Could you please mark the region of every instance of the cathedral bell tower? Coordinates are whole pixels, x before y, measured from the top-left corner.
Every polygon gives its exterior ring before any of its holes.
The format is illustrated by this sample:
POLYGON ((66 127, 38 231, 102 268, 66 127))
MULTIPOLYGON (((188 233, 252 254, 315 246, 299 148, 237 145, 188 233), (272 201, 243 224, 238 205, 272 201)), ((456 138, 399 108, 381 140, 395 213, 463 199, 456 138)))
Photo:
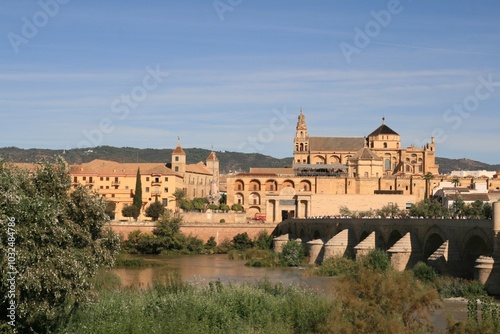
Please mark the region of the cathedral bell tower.
POLYGON ((302 109, 300 109, 300 115, 299 113, 296 129, 296 134, 294 140, 294 159, 293 164, 310 164, 309 157, 309 137, 307 131, 307 127, 305 117, 303 114, 302 109))

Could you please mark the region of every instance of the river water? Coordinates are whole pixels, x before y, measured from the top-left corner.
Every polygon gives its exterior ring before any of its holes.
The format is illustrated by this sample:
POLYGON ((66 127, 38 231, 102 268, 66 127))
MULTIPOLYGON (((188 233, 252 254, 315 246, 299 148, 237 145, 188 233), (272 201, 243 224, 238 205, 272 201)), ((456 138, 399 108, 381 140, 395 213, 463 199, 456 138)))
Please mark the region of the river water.
MULTIPOLYGON (((334 278, 330 277, 305 276, 302 268, 262 268, 246 267, 244 260, 229 260, 227 255, 186 255, 168 256, 142 256, 143 258, 161 262, 162 266, 139 268, 114 268, 113 270, 121 279, 123 286, 145 287, 149 286, 155 281, 163 281, 168 274, 177 273, 186 281, 199 285, 206 286, 209 282, 218 280, 226 284, 250 283, 265 279, 275 283, 280 282, 286 285, 294 284, 304 286, 318 291, 323 294, 333 295, 332 282, 334 278)), ((447 319, 450 315, 457 320, 465 320, 467 316, 467 305, 465 300, 446 300, 442 302, 443 307, 433 312, 431 319, 435 329, 434 333, 445 333, 447 319)))

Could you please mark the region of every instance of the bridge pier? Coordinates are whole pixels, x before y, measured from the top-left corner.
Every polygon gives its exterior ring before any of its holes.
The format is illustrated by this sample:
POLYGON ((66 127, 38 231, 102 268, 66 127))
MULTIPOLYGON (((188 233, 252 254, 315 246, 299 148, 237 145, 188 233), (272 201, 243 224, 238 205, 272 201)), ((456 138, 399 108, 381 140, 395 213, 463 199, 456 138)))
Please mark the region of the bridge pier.
POLYGON ((422 252, 415 237, 408 231, 404 236, 393 245, 388 251, 391 255, 390 259, 392 264, 393 268, 399 271, 403 271, 407 269, 412 267, 418 260, 422 256, 422 252))
POLYGON ((335 257, 342 257, 348 255, 352 252, 355 243, 350 236, 353 232, 348 229, 344 229, 337 234, 328 241, 324 246, 324 260, 335 257))
POLYGON ((354 246, 356 259, 357 259, 361 256, 366 256, 372 250, 376 248, 376 233, 377 232, 373 231, 362 241, 357 245, 355 247, 354 246))
POLYGON ((283 247, 289 240, 289 235, 287 234, 283 235, 281 235, 273 239, 273 248, 276 253, 282 253, 283 247))
POLYGON ((494 248, 492 257, 481 256, 476 260, 475 273, 475 278, 485 285, 486 290, 491 294, 500 295, 500 201, 493 203, 493 232, 494 238, 493 246, 494 248))
POLYGON ((324 242, 320 239, 317 239, 307 242, 309 253, 309 264, 318 264, 322 262, 324 249, 323 250, 324 242))

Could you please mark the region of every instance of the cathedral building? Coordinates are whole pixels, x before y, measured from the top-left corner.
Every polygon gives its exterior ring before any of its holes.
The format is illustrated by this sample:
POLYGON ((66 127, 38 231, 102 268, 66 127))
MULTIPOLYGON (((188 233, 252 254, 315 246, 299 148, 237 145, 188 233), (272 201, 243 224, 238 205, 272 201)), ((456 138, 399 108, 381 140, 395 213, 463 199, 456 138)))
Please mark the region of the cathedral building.
POLYGON ((374 210, 389 204, 396 205, 400 208, 406 208, 425 197, 430 189, 424 177, 428 173, 438 175, 438 166, 435 162, 435 142, 433 138, 425 146, 420 148, 413 146, 402 148, 400 135, 385 124, 385 119, 381 119, 383 123, 366 137, 322 137, 309 135, 305 116, 301 110, 298 117, 295 136, 293 140, 293 165, 288 168, 251 168, 250 172, 233 175, 227 179, 227 192, 228 204, 239 203, 245 208, 248 217, 264 217, 267 222, 278 222, 287 217, 305 218, 311 216, 338 215, 340 207, 345 206, 352 210, 374 210))

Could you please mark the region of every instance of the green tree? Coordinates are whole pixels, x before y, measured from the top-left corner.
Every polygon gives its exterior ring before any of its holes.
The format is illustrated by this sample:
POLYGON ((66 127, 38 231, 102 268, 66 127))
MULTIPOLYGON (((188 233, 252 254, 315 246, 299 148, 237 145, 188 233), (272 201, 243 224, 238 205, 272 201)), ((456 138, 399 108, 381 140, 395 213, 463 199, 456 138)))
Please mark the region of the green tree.
MULTIPOLYGON (((81 186, 71 189, 71 182, 66 164, 61 158, 53 164, 43 163, 34 171, 30 172, 0 162, 0 222, 2 230, 0 249, 1 258, 0 263, 0 307, 5 311, 12 299, 16 302, 16 332, 45 332, 52 331, 55 325, 64 320, 77 306, 85 304, 92 300, 95 291, 91 278, 95 276, 100 267, 113 265, 116 253, 119 249, 119 237, 110 230, 105 228, 108 217, 105 212, 105 201, 96 194, 81 186), (9 299, 7 279, 11 277, 9 273, 14 268, 9 268, 7 256, 7 247, 15 246, 15 263, 12 263, 17 271, 15 278, 15 298, 9 299), (9 237, 7 233, 9 227, 15 232, 9 237)), ((0 321, 0 328, 4 327, 7 318, 3 316, 0 321)))
POLYGON ((377 210, 377 215, 384 217, 382 218, 394 217, 398 216, 402 214, 402 211, 399 209, 398 204, 389 203, 381 208, 382 209, 377 210))
POLYGON ((339 212, 341 216, 348 217, 352 217, 353 215, 353 213, 349 210, 347 206, 343 206, 343 205, 339 207, 339 212))
POLYGON ((465 203, 461 197, 458 197, 457 199, 453 201, 452 207, 453 213, 454 211, 454 216, 459 216, 457 217, 461 218, 466 215, 466 207, 465 203))
POLYGON ((428 172, 424 175, 425 182, 426 180, 425 187, 425 198, 429 198, 430 196, 430 182, 434 177, 434 175, 432 173, 428 172))
POLYGON ((147 208, 145 212, 146 216, 152 218, 153 221, 157 221, 160 216, 164 213, 165 209, 163 205, 157 200, 155 202, 150 204, 147 208))
POLYGON ((223 193, 222 192, 219 202, 220 205, 227 204, 227 194, 223 193))
POLYGON ((106 205, 105 210, 106 214, 110 217, 111 220, 114 220, 115 218, 116 202, 110 201, 106 201, 106 205))
POLYGON ((231 206, 231 210, 236 211, 243 211, 243 206, 241 204, 237 203, 236 203, 231 206))
POLYGON ((303 245, 295 240, 287 242, 283 247, 280 257, 283 263, 287 266, 299 266, 302 262, 304 258, 305 252, 303 245))
POLYGON ((205 198, 194 198, 193 201, 193 206, 195 210, 204 211, 207 204, 208 204, 208 200, 205 198))
POLYGON ((187 199, 187 195, 186 191, 180 188, 177 188, 173 194, 176 204, 176 208, 178 209, 183 201, 183 200, 187 199))
POLYGON ((181 210, 189 211, 193 210, 194 206, 192 201, 188 199, 183 199, 180 205, 181 210))
POLYGON ((137 207, 139 210, 139 214, 140 216, 140 211, 142 208, 142 184, 141 179, 140 168, 138 168, 137 172, 136 181, 135 190, 133 198, 133 206, 137 207))
POLYGON ((235 249, 240 250, 244 250, 253 247, 253 242, 248 235, 247 232, 243 232, 245 233, 240 233, 234 236, 232 241, 235 249))
POLYGON ((133 220, 137 220, 137 219, 140 214, 140 209, 133 205, 126 205, 128 206, 124 206, 122 210, 122 214, 124 217, 133 218, 135 219, 133 220))

